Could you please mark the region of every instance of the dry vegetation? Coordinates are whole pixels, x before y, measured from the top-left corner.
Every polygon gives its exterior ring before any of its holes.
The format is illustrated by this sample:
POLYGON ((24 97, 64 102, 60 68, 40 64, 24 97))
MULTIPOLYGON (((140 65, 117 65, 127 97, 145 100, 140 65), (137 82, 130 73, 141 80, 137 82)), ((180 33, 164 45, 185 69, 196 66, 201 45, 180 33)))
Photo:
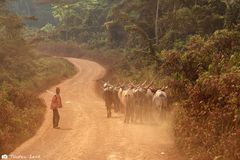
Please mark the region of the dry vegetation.
POLYGON ((64 59, 50 57, 41 55, 31 50, 31 48, 23 38, 22 33, 23 26, 20 19, 17 17, 7 13, 0 7, 0 14, 1 12, 0 21, 0 71, 0 125, 0 155, 3 154, 8 153, 24 141, 34 135, 34 134, 39 127, 43 119, 46 107, 44 102, 40 99, 38 97, 39 92, 42 91, 51 85, 55 84, 62 80, 71 76, 76 72, 74 66, 64 59))

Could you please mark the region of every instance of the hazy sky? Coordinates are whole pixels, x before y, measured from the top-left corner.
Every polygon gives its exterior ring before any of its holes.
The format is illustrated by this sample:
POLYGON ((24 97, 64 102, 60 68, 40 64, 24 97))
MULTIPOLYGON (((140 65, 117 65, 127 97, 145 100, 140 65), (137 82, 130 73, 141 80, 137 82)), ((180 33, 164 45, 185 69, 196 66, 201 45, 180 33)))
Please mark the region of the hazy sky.
POLYGON ((48 23, 54 24, 58 23, 57 22, 53 17, 51 13, 51 4, 45 3, 37 3, 39 4, 33 3, 37 0, 11 0, 13 1, 8 1, 8 6, 10 10, 14 12, 18 15, 26 17, 27 16, 34 16, 38 19, 37 21, 27 20, 25 22, 28 26, 33 27, 41 27, 48 23))

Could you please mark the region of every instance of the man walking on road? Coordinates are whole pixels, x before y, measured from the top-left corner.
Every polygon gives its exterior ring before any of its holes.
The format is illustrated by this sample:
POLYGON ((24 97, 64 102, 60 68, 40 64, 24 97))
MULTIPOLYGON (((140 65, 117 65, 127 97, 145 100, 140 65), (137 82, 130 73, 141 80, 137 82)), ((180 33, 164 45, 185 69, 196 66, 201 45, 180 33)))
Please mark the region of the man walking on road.
POLYGON ((53 111, 53 128, 57 129, 61 128, 57 125, 59 124, 60 116, 58 110, 58 108, 62 108, 62 104, 60 94, 60 88, 57 87, 56 90, 56 95, 53 96, 51 104, 51 108, 53 111))

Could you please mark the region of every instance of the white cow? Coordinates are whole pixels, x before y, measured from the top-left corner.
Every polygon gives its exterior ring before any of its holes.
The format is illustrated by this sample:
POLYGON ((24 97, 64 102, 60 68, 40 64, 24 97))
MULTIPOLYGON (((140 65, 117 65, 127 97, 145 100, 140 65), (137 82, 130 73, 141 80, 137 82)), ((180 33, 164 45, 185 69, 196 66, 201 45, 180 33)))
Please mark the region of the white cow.
POLYGON ((166 118, 166 114, 168 107, 167 96, 166 92, 165 92, 161 90, 157 90, 153 97, 152 102, 153 106, 158 112, 161 119, 165 119, 166 118))
POLYGON ((134 111, 134 89, 130 87, 128 88, 120 87, 118 94, 121 104, 121 109, 125 114, 125 123, 129 123, 129 120, 133 121, 134 111))

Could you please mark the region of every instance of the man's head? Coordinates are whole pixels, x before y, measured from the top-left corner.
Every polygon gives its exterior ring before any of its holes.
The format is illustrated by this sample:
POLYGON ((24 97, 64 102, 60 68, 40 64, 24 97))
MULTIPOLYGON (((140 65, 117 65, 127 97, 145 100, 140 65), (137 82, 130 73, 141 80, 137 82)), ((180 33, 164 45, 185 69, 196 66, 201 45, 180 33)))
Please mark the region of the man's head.
POLYGON ((60 88, 58 86, 56 89, 56 94, 60 94, 60 88))

